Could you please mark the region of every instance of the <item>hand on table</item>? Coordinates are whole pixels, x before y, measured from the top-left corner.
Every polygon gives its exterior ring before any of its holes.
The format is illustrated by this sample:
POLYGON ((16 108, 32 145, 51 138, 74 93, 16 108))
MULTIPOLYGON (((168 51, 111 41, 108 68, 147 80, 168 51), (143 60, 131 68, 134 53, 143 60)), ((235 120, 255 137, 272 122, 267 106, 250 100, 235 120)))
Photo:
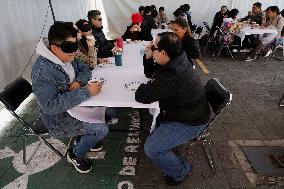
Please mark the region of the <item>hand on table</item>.
POLYGON ((93 96, 97 94, 101 91, 102 85, 102 83, 100 82, 93 82, 89 84, 88 85, 88 90, 91 96, 93 96))

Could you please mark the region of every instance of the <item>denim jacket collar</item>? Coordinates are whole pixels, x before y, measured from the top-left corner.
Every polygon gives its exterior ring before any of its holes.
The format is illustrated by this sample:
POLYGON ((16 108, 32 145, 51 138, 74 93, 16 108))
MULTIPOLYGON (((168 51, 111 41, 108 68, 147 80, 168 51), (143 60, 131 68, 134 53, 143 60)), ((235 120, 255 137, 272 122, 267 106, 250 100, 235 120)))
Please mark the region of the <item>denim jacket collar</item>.
POLYGON ((49 60, 55 64, 59 65, 60 69, 64 69, 62 71, 68 75, 69 77, 69 81, 72 82, 74 80, 75 76, 74 68, 73 67, 71 63, 66 63, 62 62, 59 58, 50 51, 47 46, 48 46, 48 41, 41 39, 37 46, 36 50, 37 54, 38 54, 49 60))

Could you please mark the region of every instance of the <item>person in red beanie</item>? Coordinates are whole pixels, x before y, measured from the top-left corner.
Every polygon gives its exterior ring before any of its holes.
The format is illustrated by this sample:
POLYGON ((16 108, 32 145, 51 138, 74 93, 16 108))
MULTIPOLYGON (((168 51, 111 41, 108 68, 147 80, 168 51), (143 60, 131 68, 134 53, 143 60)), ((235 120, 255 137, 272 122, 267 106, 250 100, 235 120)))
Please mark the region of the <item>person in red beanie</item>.
POLYGON ((142 39, 141 34, 141 24, 143 20, 143 19, 142 15, 138 13, 134 13, 131 18, 132 20, 132 24, 129 26, 128 26, 126 31, 123 36, 122 36, 124 40, 129 39, 133 40, 132 41, 136 40, 140 40, 142 39))

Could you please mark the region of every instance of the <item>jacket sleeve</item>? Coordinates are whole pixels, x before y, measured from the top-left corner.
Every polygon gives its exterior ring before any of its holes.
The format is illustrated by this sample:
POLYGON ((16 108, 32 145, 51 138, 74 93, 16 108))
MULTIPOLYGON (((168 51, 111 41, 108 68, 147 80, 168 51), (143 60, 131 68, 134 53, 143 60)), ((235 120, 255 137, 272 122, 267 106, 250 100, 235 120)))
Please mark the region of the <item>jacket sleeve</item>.
POLYGON ((161 66, 155 63, 153 58, 147 59, 146 60, 146 55, 144 55, 143 58, 144 73, 147 78, 151 78, 156 71, 161 68, 161 66))
POLYGON ((135 94, 135 100, 140 103, 147 104, 162 100, 175 94, 178 86, 177 81, 175 74, 168 72, 169 73, 164 73, 153 80, 148 82, 147 84, 141 84, 138 88, 135 94))
POLYGON ((92 73, 87 64, 82 63, 78 60, 76 60, 75 65, 76 65, 75 68, 76 80, 82 82, 83 85, 86 85, 91 78, 92 77, 92 73))
POLYGON ((184 50, 186 54, 189 59, 195 59, 199 58, 200 54, 199 49, 198 49, 196 44, 195 43, 195 39, 194 39, 190 37, 191 38, 189 38, 185 41, 185 45, 184 50))
POLYGON ((89 98, 91 96, 90 95, 86 86, 76 90, 68 92, 69 91, 60 90, 61 87, 64 87, 64 84, 60 85, 60 83, 56 83, 56 81, 47 73, 37 72, 39 73, 32 74, 32 81, 33 91, 35 95, 36 96, 40 106, 44 113, 51 115, 55 115, 60 113, 65 112, 69 109, 78 105, 89 98))

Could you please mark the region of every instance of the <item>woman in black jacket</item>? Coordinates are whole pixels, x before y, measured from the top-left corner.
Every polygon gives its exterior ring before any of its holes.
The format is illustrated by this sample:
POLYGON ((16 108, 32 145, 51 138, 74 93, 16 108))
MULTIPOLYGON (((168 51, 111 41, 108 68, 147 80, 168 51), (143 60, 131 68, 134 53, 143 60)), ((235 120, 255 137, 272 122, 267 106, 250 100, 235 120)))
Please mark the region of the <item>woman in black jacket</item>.
POLYGON ((172 29, 174 33, 176 33, 181 40, 182 42, 182 47, 186 54, 189 61, 190 62, 193 64, 191 59, 196 59, 200 57, 200 52, 197 46, 197 44, 194 38, 193 38, 188 24, 187 21, 181 18, 177 18, 172 24, 172 29))

